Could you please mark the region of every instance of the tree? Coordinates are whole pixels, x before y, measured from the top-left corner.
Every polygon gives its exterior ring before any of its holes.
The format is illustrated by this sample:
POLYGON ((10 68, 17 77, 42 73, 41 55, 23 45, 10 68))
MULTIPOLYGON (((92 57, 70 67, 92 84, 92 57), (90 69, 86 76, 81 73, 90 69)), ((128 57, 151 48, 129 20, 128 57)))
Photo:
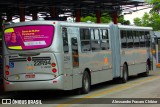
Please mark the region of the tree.
POLYGON ((102 13, 101 18, 101 22, 104 23, 108 23, 112 21, 112 19, 110 15, 106 12, 104 13, 102 13))
POLYGON ((152 13, 156 13, 160 14, 160 0, 146 0, 147 2, 153 6, 153 7, 150 12, 152 13))
POLYGON ((160 26, 159 28, 160 24, 160 0, 146 0, 146 1, 154 7, 151 9, 150 14, 146 13, 144 15, 141 19, 139 18, 135 18, 134 20, 134 24, 140 26, 146 26, 154 28, 152 29, 156 31, 160 30, 160 26))
POLYGON ((139 18, 135 18, 134 20, 134 24, 138 26, 152 27, 153 29, 153 30, 157 31, 160 30, 160 26, 159 28, 160 22, 160 14, 156 13, 149 13, 151 14, 145 13, 141 19, 139 18))
POLYGON ((150 15, 147 13, 145 13, 142 18, 142 26, 150 26, 150 22, 151 24, 150 19, 151 18, 150 15))
POLYGON ((137 18, 139 17, 134 18, 134 24, 138 26, 151 26, 153 22, 151 21, 152 15, 151 13, 150 15, 147 13, 145 13, 142 18, 137 18))
POLYGON ((88 22, 86 21, 96 22, 96 17, 92 16, 85 16, 87 17, 82 17, 81 20, 81 22, 88 22))
POLYGON ((142 26, 142 22, 140 18, 136 17, 138 18, 134 18, 134 24, 138 26, 142 26))
POLYGON ((153 13, 151 17, 150 18, 150 26, 153 27, 154 30, 156 31, 160 30, 160 15, 157 13, 153 13))
POLYGON ((130 21, 129 20, 125 20, 124 17, 124 15, 120 15, 122 16, 119 16, 118 21, 118 23, 121 23, 123 25, 130 25, 130 21))
MULTIPOLYGON (((110 23, 112 20, 111 16, 106 12, 104 12, 103 14, 102 12, 101 19, 101 23, 110 23)), ((95 14, 91 14, 90 16, 83 17, 81 18, 81 22, 85 22, 90 21, 96 23, 96 15, 95 14)), ((124 20, 124 16, 120 16, 118 19, 118 23, 124 24, 125 25, 129 25, 130 23, 130 21, 128 20, 124 20)))
MULTIPOLYGON (((89 16, 83 17, 81 18, 81 22, 85 22, 90 21, 96 23, 96 19, 97 21, 96 16, 95 14, 90 14, 89 16)), ((108 23, 112 20, 108 13, 102 13, 101 18, 101 23, 108 23)))

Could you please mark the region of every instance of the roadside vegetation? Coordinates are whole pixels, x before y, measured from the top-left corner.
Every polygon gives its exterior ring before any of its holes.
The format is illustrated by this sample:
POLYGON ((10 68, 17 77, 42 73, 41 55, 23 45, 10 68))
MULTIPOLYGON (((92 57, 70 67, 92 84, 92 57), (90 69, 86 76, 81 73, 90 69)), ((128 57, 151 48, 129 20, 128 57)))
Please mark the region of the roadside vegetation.
MULTIPOLYGON (((112 21, 112 17, 106 12, 104 13, 102 13, 101 16, 101 23, 110 23, 112 21)), ((90 21, 94 23, 96 23, 97 19, 96 20, 96 15, 95 14, 91 14, 87 16, 81 18, 81 22, 85 22, 90 21)), ((120 23, 124 25, 130 25, 130 21, 128 20, 124 20, 124 16, 122 15, 121 14, 118 18, 118 23, 120 23)))
POLYGON ((150 13, 145 13, 142 18, 137 18, 139 17, 135 18, 134 19, 134 24, 138 26, 153 27, 153 30, 158 31, 160 31, 160 0, 145 0, 151 5, 152 5, 153 8, 150 10, 150 13))

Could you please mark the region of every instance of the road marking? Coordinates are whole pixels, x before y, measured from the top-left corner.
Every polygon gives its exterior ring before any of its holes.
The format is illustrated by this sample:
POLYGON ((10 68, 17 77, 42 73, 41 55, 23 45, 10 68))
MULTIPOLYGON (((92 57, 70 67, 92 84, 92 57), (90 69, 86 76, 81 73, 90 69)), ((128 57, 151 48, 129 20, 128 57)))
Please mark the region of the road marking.
POLYGON ((65 103, 64 101, 64 104, 60 104, 55 107, 63 107, 68 106, 72 104, 77 104, 75 103, 81 102, 86 100, 86 98, 93 98, 107 94, 119 91, 126 89, 128 89, 137 85, 141 85, 140 84, 155 80, 159 78, 159 76, 153 76, 155 77, 143 78, 145 79, 135 81, 127 84, 127 83, 120 86, 115 87, 111 88, 98 92, 88 95, 87 95, 83 97, 78 99, 77 97, 75 100, 72 100, 65 103))

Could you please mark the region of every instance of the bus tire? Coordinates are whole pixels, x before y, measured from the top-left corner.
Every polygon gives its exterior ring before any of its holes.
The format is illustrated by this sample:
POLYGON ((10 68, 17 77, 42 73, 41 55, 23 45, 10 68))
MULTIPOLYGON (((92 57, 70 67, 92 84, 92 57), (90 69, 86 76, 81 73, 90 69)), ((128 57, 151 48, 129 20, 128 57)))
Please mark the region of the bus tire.
POLYGON ((122 79, 122 83, 126 83, 128 80, 128 68, 126 64, 124 64, 123 67, 123 72, 122 79))
POLYGON ((143 76, 148 77, 146 76, 150 76, 149 75, 150 63, 149 65, 150 61, 147 61, 146 66, 146 70, 143 74, 143 76))
POLYGON ((90 82, 90 77, 88 73, 88 72, 85 71, 83 74, 82 83, 82 87, 81 92, 82 94, 86 94, 89 93, 90 89, 91 81, 90 82))

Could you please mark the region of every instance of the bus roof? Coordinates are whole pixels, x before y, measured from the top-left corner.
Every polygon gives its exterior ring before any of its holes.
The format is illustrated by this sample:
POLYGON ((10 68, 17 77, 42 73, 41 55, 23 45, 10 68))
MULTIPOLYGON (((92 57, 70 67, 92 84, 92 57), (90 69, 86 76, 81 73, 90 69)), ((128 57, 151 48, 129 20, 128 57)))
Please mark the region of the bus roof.
POLYGON ((73 22, 59 21, 53 21, 55 20, 51 21, 45 20, 43 21, 35 21, 21 22, 15 23, 8 25, 6 25, 6 28, 10 27, 21 26, 34 25, 38 25, 47 24, 52 25, 54 23, 64 26, 73 26, 86 27, 86 26, 89 27, 104 27, 108 28, 109 26, 109 24, 100 24, 94 23, 80 22, 73 22))
POLYGON ((99 23, 101 24, 94 23, 80 22, 61 22, 61 25, 64 26, 73 26, 86 27, 104 27, 108 28, 109 26, 109 24, 105 24, 99 23))
POLYGON ((135 26, 123 25, 118 25, 118 28, 121 29, 128 29, 135 30, 133 29, 138 30, 153 30, 152 27, 147 27, 135 26))
MULTIPOLYGON (((101 23, 97 24, 99 23, 95 23, 79 22, 74 22, 58 21, 45 20, 43 21, 33 21, 23 22, 15 23, 8 25, 6 25, 6 28, 11 27, 20 26, 35 25, 49 24, 50 25, 58 24, 62 26, 69 26, 73 27, 71 26, 75 27, 73 26, 77 27, 75 26, 82 27, 98 27, 109 28, 109 26, 113 23, 101 23)), ((119 29, 130 29, 135 30, 133 29, 140 30, 154 30, 150 27, 143 27, 137 26, 121 25, 117 25, 119 29)))

